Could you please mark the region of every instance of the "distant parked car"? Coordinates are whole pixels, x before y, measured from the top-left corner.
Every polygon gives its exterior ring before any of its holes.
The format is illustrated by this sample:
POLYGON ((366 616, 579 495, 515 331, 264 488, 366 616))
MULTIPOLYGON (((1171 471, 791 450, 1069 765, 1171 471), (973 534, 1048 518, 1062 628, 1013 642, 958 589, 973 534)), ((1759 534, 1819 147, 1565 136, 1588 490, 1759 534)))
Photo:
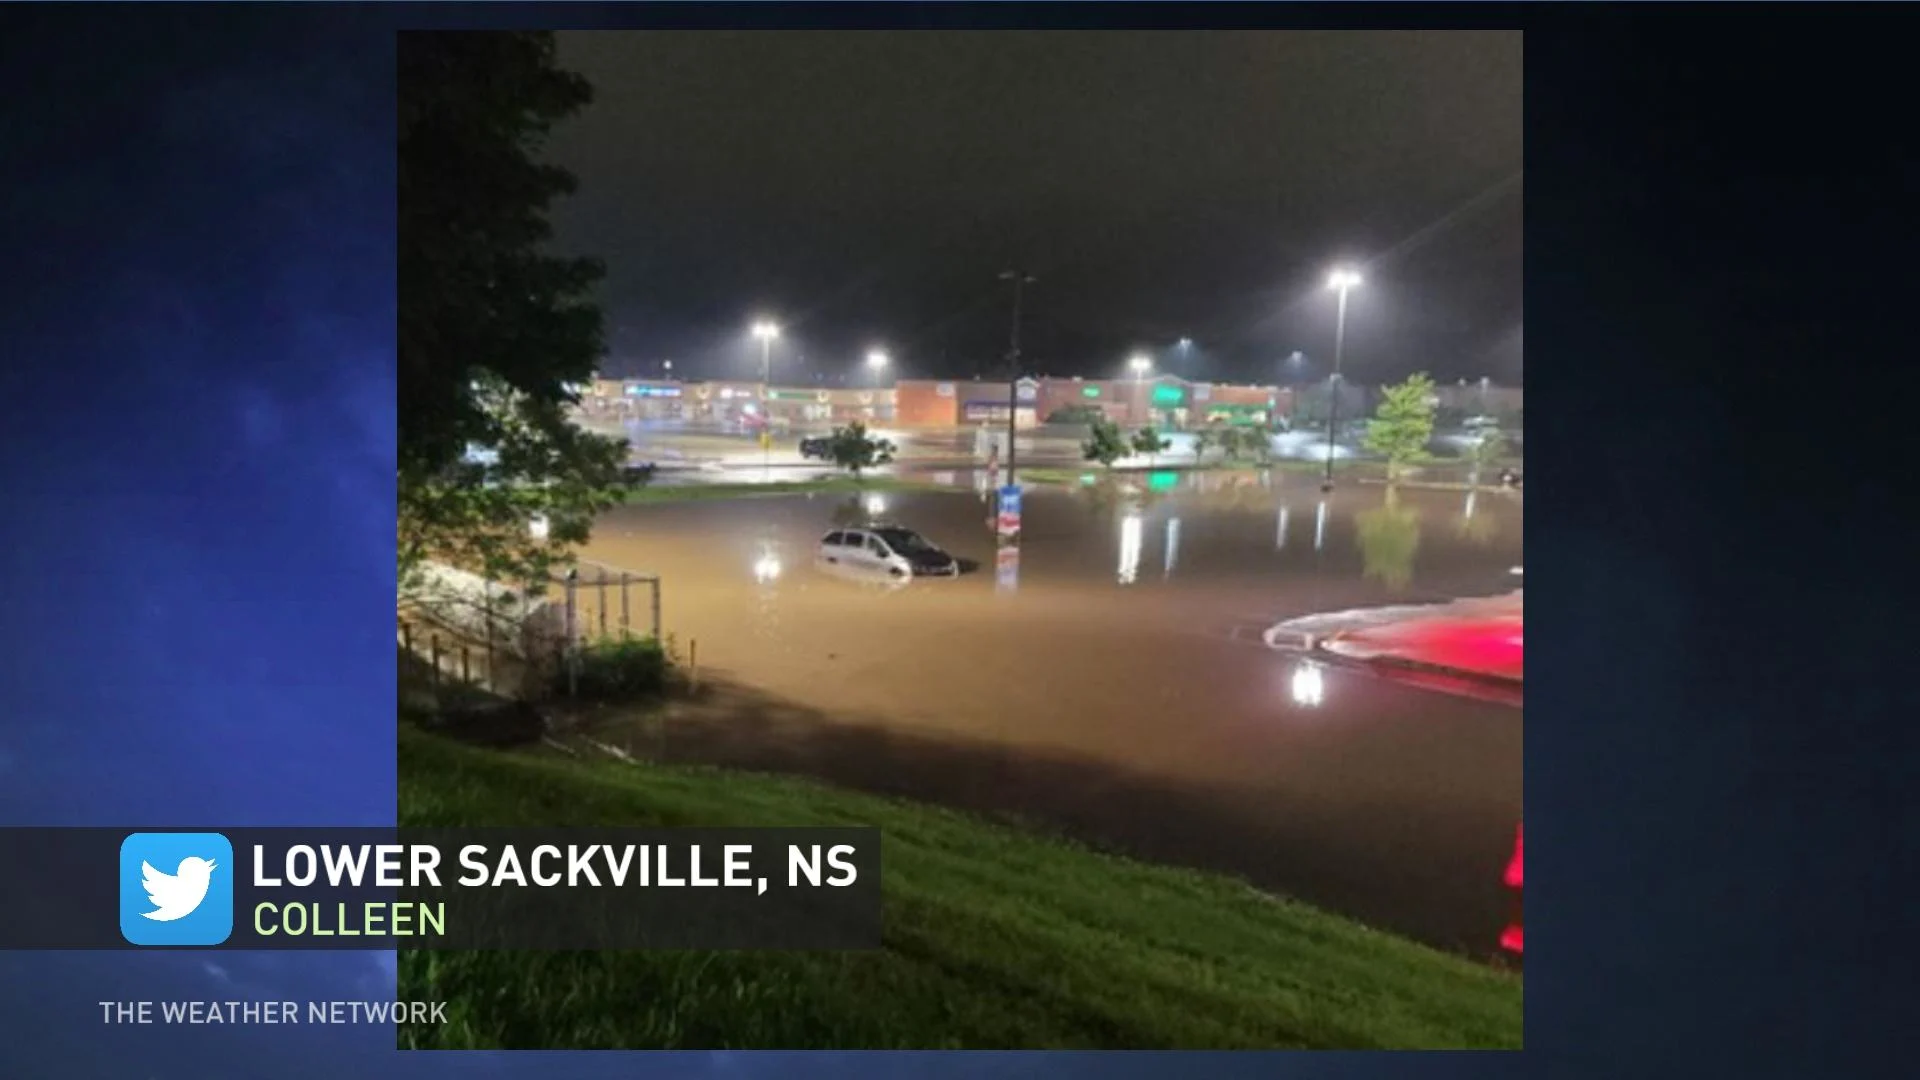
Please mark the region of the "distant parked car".
POLYGON ((801 439, 799 446, 799 452, 803 458, 815 458, 827 461, 832 456, 831 439, 825 436, 813 436, 801 439))
POLYGON ((816 561, 824 567, 901 579, 926 576, 943 577, 957 576, 960 568, 957 560, 913 531, 897 525, 878 524, 865 527, 835 530, 825 535, 818 546, 816 561))

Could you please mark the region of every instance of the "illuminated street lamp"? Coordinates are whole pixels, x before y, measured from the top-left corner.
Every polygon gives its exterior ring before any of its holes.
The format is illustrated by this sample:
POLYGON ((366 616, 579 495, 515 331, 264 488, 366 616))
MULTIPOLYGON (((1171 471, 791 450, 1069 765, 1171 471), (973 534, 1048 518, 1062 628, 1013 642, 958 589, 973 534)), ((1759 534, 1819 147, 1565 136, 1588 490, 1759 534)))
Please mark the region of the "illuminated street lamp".
POLYGON ((1333 483, 1333 466, 1338 415, 1338 400, 1340 373, 1344 342, 1344 328, 1349 290, 1361 283, 1360 274, 1348 269, 1337 269, 1329 277, 1329 287, 1337 291, 1338 299, 1335 351, 1332 373, 1329 382, 1329 410, 1327 456, 1322 490, 1331 490, 1333 483))
POLYGON ((780 335, 780 326, 769 320, 759 320, 753 324, 751 333, 762 345, 762 374, 760 398, 762 427, 761 440, 763 451, 763 473, 770 473, 771 421, 771 411, 768 404, 770 397, 770 365, 771 345, 780 335))
POLYGON ((781 332, 779 326, 771 321, 762 320, 753 323, 751 334, 763 344, 763 362, 762 369, 763 383, 770 381, 770 351, 772 342, 778 338, 781 332))
MULTIPOLYGON (((1135 401, 1145 404, 1144 393, 1144 380, 1146 373, 1152 369, 1152 362, 1150 358, 1143 354, 1136 353, 1128 359, 1128 366, 1133 373, 1135 382, 1134 397, 1135 401)), ((1142 409, 1143 416, 1150 422, 1150 410, 1142 409)))
POLYGON ((882 349, 873 349, 867 353, 866 362, 872 374, 876 385, 880 383, 883 372, 890 363, 890 356, 882 349))

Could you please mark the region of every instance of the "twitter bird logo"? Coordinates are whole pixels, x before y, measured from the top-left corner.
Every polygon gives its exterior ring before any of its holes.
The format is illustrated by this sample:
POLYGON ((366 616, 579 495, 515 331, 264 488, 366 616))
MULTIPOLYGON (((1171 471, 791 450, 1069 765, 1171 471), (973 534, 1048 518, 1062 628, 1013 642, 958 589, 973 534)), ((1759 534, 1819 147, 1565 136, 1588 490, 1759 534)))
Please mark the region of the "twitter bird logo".
POLYGON ((232 930, 232 850, 230 842, 218 833, 138 833, 129 835, 121 846, 120 863, 121 886, 120 921, 123 937, 134 945, 206 946, 224 943, 232 930))
POLYGON ((217 862, 191 855, 181 861, 175 874, 169 875, 156 870, 149 862, 142 861, 143 886, 155 910, 145 913, 144 917, 157 921, 175 921, 190 914, 199 907, 207 893, 217 862))

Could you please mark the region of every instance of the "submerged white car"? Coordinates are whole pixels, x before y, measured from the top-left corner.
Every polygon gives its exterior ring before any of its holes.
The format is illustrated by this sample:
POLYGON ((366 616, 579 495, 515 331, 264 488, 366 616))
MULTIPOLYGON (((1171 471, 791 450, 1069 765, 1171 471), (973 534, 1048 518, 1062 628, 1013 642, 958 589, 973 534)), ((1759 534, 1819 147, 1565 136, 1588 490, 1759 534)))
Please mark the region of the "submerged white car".
POLYGON ((816 562, 824 568, 899 579, 930 576, 956 576, 959 572, 959 561, 911 530, 894 525, 869 525, 861 528, 837 529, 825 535, 817 547, 816 562))

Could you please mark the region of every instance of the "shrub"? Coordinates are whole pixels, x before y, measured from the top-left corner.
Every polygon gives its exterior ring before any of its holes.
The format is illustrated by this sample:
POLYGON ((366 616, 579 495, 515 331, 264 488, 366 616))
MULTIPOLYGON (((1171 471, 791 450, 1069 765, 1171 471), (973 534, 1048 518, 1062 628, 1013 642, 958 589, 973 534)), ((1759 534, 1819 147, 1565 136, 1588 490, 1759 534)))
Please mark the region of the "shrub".
MULTIPOLYGON (((666 689, 669 666, 668 654, 660 642, 650 637, 638 637, 629 635, 590 643, 582 646, 579 653, 577 690, 579 698, 598 701, 628 701, 658 696, 666 689)), ((559 676, 563 693, 567 674, 562 670, 559 676)))

